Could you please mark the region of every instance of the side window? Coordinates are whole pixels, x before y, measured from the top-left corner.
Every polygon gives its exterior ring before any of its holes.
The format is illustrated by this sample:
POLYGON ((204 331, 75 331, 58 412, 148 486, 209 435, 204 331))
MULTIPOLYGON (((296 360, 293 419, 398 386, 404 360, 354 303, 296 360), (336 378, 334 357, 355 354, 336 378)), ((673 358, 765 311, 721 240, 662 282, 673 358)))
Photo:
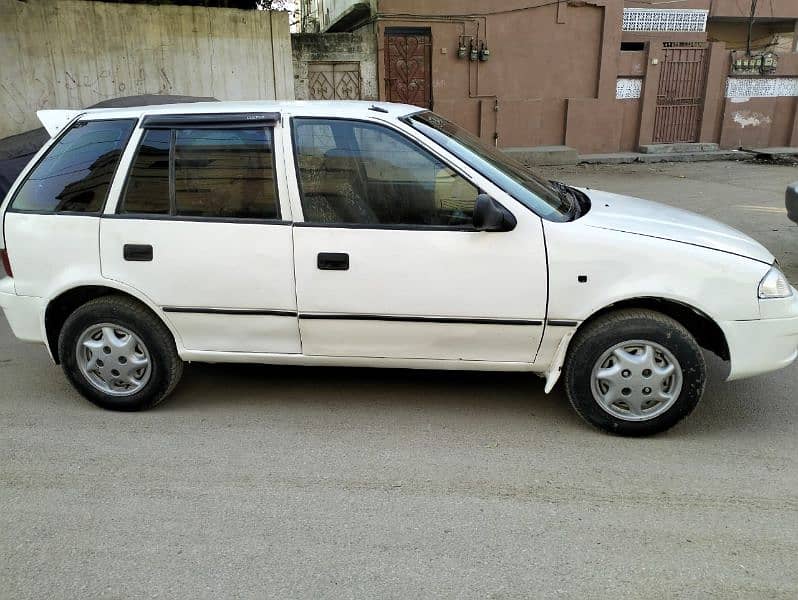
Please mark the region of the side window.
POLYGON ((11 210, 26 212, 68 212, 97 213, 102 209, 118 162, 136 121, 131 119, 122 120, 78 121, 60 138, 28 176, 17 192, 11 204, 11 210))
POLYGON ((398 133, 384 126, 362 122, 328 119, 293 119, 293 132, 299 175, 303 211, 306 222, 323 223, 459 227, 471 227, 478 189, 427 151, 398 133))
POLYGON ((274 172, 272 130, 263 128, 219 129, 203 129, 149 130, 145 132, 130 171, 121 212, 137 214, 167 214, 193 217, 278 219, 280 215, 274 172))
POLYGON ((276 219, 279 215, 274 175, 271 131, 264 128, 252 129, 183 129, 175 131, 175 214, 189 216, 276 219))
POLYGON ((171 131, 167 130, 146 130, 144 134, 130 169, 120 212, 142 214, 170 214, 169 174, 169 166, 171 131))

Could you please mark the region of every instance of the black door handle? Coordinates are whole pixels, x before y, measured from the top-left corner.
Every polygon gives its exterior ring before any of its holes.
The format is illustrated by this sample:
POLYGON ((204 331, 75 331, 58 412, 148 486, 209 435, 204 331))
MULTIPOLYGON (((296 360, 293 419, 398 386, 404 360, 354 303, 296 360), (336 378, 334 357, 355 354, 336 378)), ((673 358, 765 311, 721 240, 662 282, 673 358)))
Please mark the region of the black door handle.
POLYGON ((319 253, 317 257, 317 267, 321 270, 349 270, 349 255, 346 253, 319 253))
POLYGON ((137 261, 144 262, 153 260, 153 248, 151 245, 131 244, 125 244, 123 248, 123 256, 125 261, 137 261))

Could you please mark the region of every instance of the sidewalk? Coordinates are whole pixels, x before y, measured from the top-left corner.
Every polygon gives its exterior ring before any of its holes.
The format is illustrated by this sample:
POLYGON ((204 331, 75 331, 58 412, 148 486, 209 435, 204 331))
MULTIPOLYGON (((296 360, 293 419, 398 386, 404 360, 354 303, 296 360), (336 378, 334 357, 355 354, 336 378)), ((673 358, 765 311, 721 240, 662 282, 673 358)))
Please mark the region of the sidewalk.
POLYGON ((691 144, 672 145, 668 148, 662 147, 656 151, 607 153, 591 154, 578 154, 575 148, 564 146, 546 146, 526 148, 506 148, 505 151, 528 166, 556 166, 580 164, 617 164, 712 161, 727 160, 744 160, 759 159, 779 162, 784 161, 798 161, 798 148, 767 148, 719 149, 713 144, 714 148, 698 150, 690 148, 691 144))

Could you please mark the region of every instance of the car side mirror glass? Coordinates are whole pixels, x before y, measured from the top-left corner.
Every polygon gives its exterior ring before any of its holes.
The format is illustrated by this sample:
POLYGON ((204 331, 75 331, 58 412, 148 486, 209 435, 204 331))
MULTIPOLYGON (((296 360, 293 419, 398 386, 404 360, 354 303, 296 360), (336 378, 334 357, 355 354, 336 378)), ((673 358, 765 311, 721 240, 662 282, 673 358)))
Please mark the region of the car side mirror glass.
POLYGON ((473 216, 473 225, 476 230, 481 231, 510 231, 514 229, 517 223, 516 219, 513 214, 497 201, 487 194, 482 193, 477 196, 475 204, 473 216))

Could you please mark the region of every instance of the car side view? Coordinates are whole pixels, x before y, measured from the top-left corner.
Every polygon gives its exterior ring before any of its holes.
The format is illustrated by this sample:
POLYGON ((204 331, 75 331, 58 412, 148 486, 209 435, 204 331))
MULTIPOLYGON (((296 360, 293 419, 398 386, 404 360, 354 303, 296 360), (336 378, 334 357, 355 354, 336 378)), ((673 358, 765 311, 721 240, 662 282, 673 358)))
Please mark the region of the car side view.
POLYGON ((547 181, 458 126, 429 111, 406 105, 352 102, 219 102, 78 111, 40 111, 40 118, 52 137, 15 181, 1 205, 0 253, 7 277, 0 280, 0 304, 17 338, 43 344, 77 390, 96 405, 113 410, 142 410, 158 404, 176 387, 186 361, 534 372, 544 378, 546 393, 561 379, 575 411, 594 426, 619 435, 647 435, 668 429, 691 412, 702 396, 707 375, 702 347, 728 360, 730 381, 786 367, 798 357, 798 296, 764 246, 738 231, 696 214, 629 197, 547 181))

